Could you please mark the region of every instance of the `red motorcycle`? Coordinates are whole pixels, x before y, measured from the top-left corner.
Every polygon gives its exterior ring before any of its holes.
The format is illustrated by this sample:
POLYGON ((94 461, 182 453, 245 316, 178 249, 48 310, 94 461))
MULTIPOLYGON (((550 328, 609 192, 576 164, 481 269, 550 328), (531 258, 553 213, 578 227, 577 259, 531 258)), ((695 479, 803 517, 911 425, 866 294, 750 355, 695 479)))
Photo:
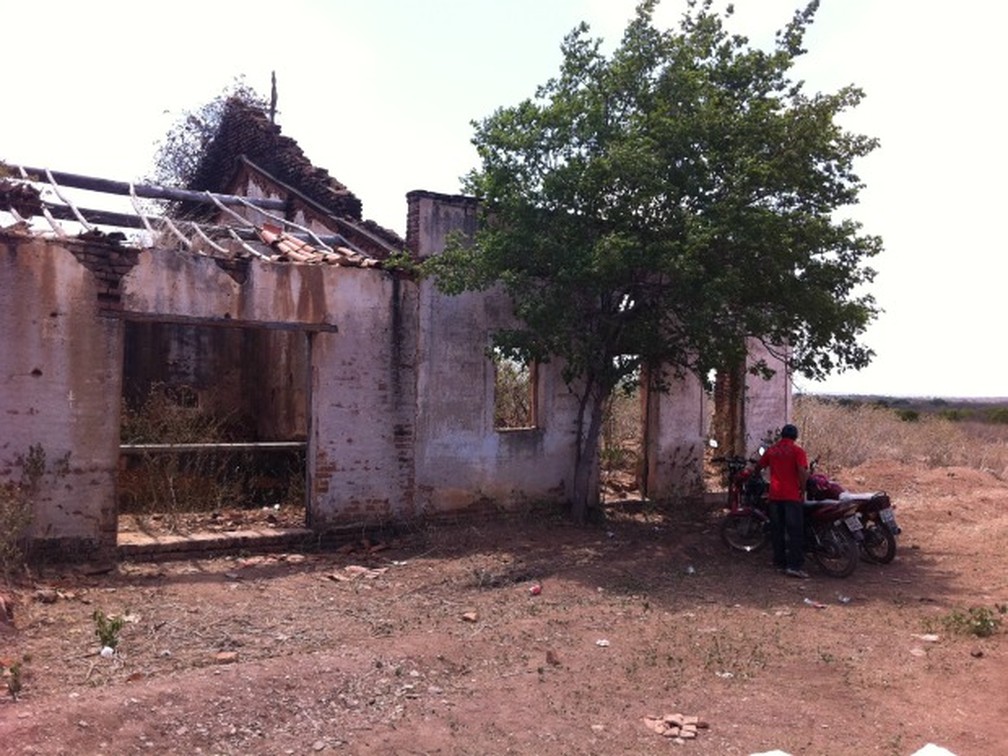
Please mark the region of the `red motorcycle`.
MULTIPOLYGON (((858 503, 838 500, 805 501, 805 549, 826 574, 836 577, 847 577, 856 569, 863 532, 862 520, 858 513, 858 503)), ((762 549, 769 541, 769 520, 767 494, 768 485, 758 471, 751 466, 752 460, 735 456, 714 458, 714 462, 724 465, 728 476, 728 508, 720 528, 720 536, 727 546, 738 551, 750 552, 762 549)))
POLYGON ((756 460, 747 460, 739 455, 729 457, 715 457, 712 461, 724 466, 727 478, 727 514, 720 527, 720 535, 725 544, 733 549, 748 552, 760 550, 769 542, 769 518, 766 505, 766 492, 768 487, 761 475, 757 474, 752 464, 756 460))
POLYGON ((860 544, 862 556, 868 561, 881 564, 888 564, 895 558, 897 546, 897 536, 901 533, 901 529, 897 524, 892 503, 889 496, 883 491, 860 493, 854 493, 847 491, 837 482, 820 473, 814 472, 818 460, 814 460, 810 466, 813 471, 807 485, 808 499, 818 501, 852 502, 857 504, 857 512, 862 522, 863 538, 860 544))

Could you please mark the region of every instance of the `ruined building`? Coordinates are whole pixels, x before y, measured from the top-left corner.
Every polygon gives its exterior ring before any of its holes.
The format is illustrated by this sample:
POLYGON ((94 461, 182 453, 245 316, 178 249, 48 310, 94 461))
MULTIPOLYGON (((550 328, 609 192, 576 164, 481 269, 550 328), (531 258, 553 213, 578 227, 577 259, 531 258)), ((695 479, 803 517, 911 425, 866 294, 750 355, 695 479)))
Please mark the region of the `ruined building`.
MULTIPOLYGON (((493 291, 446 297, 434 285, 382 267, 384 259, 405 249, 418 260, 439 253, 451 231, 473 232, 478 211, 473 198, 415 191, 407 196, 407 239, 361 218, 361 203, 349 190, 307 160, 295 143, 255 110, 230 109, 198 175, 203 194, 160 194, 149 186, 146 196, 171 201, 185 221, 150 215, 136 187, 91 180, 87 188, 133 194, 131 213, 75 211, 74 202, 42 200, 37 187, 63 195, 80 177, 9 166, 0 191, 0 482, 19 480, 30 448, 64 465, 33 492, 30 536, 37 548, 82 556, 114 553, 117 542, 117 506, 124 449, 120 432, 123 398, 140 396, 159 381, 187 388, 181 401, 217 401, 249 419, 247 441, 298 446, 304 450, 305 525, 318 532, 471 510, 489 503, 504 508, 525 502, 566 500, 572 488, 577 403, 552 363, 531 372, 533 409, 524 428, 495 428, 495 364, 487 355, 490 334, 511 318, 508 300, 493 291), (138 226, 138 235, 107 229, 138 226)), ((644 471, 648 496, 662 498, 694 486, 710 424, 706 395, 698 381, 684 380, 669 393, 646 396, 642 406, 644 471)), ((732 424, 750 449, 790 412, 790 385, 783 370, 770 382, 745 375, 731 396, 732 424)))

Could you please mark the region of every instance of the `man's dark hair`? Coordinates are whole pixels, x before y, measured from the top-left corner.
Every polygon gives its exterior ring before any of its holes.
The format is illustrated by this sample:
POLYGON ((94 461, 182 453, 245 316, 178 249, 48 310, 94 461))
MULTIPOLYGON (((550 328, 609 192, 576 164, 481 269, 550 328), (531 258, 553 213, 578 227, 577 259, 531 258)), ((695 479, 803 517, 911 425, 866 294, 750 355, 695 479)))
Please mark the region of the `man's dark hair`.
POLYGON ((798 430, 796 426, 792 424, 785 424, 781 430, 781 438, 788 438, 795 441, 798 437, 798 430))

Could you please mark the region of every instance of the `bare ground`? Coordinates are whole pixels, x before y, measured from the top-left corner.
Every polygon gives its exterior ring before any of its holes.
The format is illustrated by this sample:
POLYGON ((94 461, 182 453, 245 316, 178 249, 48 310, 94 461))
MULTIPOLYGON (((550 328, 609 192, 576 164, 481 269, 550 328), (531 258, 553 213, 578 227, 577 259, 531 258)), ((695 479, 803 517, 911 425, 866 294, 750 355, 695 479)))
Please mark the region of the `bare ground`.
POLYGON ((14 602, 14 628, 0 629, 0 659, 25 659, 21 696, 0 700, 0 753, 439 754, 746 754, 778 748, 793 754, 910 754, 932 741, 960 755, 1008 753, 1008 668, 1004 626, 987 638, 956 630, 955 620, 973 607, 995 608, 1008 602, 1008 483, 969 469, 918 470, 886 462, 851 470, 841 478, 853 489, 885 488, 893 495, 903 533, 896 562, 883 567, 862 562, 852 578, 837 581, 815 571, 808 582, 785 578, 769 568, 769 554, 732 555, 717 538, 718 509, 650 510, 633 503, 613 505, 607 525, 582 528, 545 516, 429 528, 405 534, 382 549, 122 564, 106 575, 51 571, 5 593, 14 602), (709 726, 680 744, 649 729, 646 718, 673 713, 696 716, 709 726), (126 618, 116 656, 99 657, 93 611, 126 618))

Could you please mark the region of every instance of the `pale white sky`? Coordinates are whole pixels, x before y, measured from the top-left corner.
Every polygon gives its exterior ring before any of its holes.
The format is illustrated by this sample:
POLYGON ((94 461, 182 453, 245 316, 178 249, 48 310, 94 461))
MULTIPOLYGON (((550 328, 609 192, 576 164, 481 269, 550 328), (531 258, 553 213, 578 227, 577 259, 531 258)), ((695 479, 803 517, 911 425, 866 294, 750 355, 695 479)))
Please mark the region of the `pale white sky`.
MULTIPOLYGON (((5 82, 0 118, 0 160, 122 180, 136 180, 150 170, 154 146, 180 112, 213 98, 238 75, 266 94, 271 70, 278 72, 278 122, 312 160, 350 188, 364 203, 364 216, 403 234, 405 226, 405 193, 415 188, 457 194, 460 179, 476 162, 470 122, 526 97, 557 71, 561 38, 581 20, 614 45, 636 6, 634 0, 345 0, 117 2, 110 0, 2 3, 5 82)), ((880 274, 872 290, 885 311, 866 340, 879 353, 871 367, 817 384, 799 380, 801 390, 911 396, 1008 396, 1008 379, 1000 334, 1007 312, 1008 252, 1001 222, 1008 196, 1001 184, 1008 173, 1003 96, 1008 50, 1001 37, 1008 21, 1008 6, 996 0, 824 0, 806 41, 808 51, 797 72, 811 90, 830 91, 851 82, 866 90, 866 101, 844 121, 848 127, 881 138, 882 147, 857 167, 868 186, 852 215, 885 240, 886 250, 874 263, 880 274)), ((802 0, 735 0, 734 28, 765 48, 802 0)), ((662 0, 656 20, 672 27, 684 7, 684 0, 662 0)))

